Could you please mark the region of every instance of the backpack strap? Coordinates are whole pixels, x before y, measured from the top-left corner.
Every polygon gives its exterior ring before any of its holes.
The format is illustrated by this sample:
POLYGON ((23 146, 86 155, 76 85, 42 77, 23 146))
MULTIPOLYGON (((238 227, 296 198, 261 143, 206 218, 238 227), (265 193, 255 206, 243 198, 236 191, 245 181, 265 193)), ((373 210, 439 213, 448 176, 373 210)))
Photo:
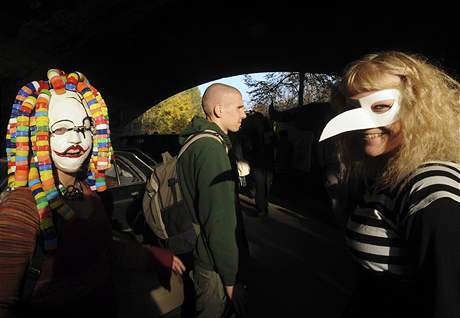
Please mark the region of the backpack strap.
POLYGON ((220 134, 213 130, 208 130, 203 131, 196 134, 194 134, 188 137, 182 147, 177 157, 178 158, 182 155, 193 142, 204 137, 208 137, 213 138, 217 140, 225 146, 227 154, 228 152, 228 148, 225 142, 220 134))
MULTIPOLYGON (((227 153, 228 151, 227 147, 223 139, 216 131, 212 130, 205 130, 203 131, 198 133, 190 136, 187 138, 179 153, 177 157, 178 160, 180 157, 187 149, 191 144, 199 139, 206 137, 214 138, 224 145, 225 145, 227 153)), ((176 180, 169 179, 171 180, 168 180, 169 186, 171 187, 174 199, 174 202, 177 203, 177 195, 176 190, 174 186, 174 182, 178 181, 176 180)), ((170 160, 166 157, 163 157, 164 160, 170 160)), ((169 153, 168 154, 170 157, 169 153)))
MULTIPOLYGON (((177 157, 178 160, 180 156, 181 156, 192 143, 199 139, 206 137, 214 138, 215 139, 225 146, 225 149, 228 154, 228 148, 225 142, 220 134, 213 130, 208 129, 193 135, 189 136, 185 141, 177 157)), ((201 231, 201 226, 195 214, 194 213, 190 213, 192 217, 192 223, 195 233, 198 237, 201 231)), ((180 166, 177 167, 180 169, 180 166)))

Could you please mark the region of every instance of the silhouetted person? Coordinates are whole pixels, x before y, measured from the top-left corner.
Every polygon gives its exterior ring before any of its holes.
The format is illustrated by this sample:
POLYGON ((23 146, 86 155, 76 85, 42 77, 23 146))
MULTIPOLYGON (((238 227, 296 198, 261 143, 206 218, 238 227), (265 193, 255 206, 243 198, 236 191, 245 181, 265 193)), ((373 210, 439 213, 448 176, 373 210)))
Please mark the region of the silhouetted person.
POLYGON ((253 112, 244 120, 243 135, 242 140, 244 157, 248 160, 251 168, 251 180, 253 188, 255 191, 255 201, 258 214, 262 216, 268 214, 268 203, 273 174, 274 158, 273 135, 271 126, 267 118, 262 114, 258 112, 253 112))

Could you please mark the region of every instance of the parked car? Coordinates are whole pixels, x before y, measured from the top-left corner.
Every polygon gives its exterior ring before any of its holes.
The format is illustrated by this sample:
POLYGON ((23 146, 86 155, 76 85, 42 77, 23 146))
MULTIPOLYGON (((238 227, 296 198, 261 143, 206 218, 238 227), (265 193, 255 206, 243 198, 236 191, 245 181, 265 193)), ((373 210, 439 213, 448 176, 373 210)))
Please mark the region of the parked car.
MULTIPOLYGON (((139 149, 124 149, 122 150, 115 150, 112 162, 112 167, 106 171, 107 190, 99 194, 103 202, 108 214, 111 218, 115 230, 128 233, 134 233, 132 228, 136 227, 137 240, 143 240, 142 236, 149 230, 144 223, 142 212, 142 200, 145 190, 146 183, 152 172, 152 167, 157 164, 156 161, 139 149)), ((0 158, 0 193, 7 187, 7 165, 6 158, 0 158)))

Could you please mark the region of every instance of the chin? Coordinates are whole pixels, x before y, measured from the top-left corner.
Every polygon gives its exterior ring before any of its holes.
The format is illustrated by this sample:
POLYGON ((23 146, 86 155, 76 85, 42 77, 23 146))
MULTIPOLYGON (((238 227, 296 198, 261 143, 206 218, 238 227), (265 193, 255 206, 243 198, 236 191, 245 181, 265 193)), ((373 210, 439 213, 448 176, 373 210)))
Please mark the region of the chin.
POLYGON ((75 165, 67 165, 69 166, 57 165, 55 164, 57 170, 59 170, 63 172, 70 173, 74 173, 78 172, 81 167, 81 164, 75 165))
POLYGON ((83 156, 76 158, 65 158, 65 160, 61 160, 63 159, 59 157, 52 156, 53 162, 57 170, 68 173, 74 173, 78 172, 84 163, 87 157, 88 156, 83 156))
POLYGON ((374 151, 366 151, 368 150, 365 151, 368 156, 373 157, 377 157, 386 153, 382 152, 374 151))
POLYGON ((389 150, 389 146, 387 141, 386 135, 383 136, 364 141, 364 150, 367 155, 372 157, 376 157, 384 154, 388 152, 389 150))
POLYGON ((379 147, 365 147, 365 149, 364 150, 367 155, 373 157, 378 157, 390 153, 392 149, 388 149, 385 147, 377 148, 379 147))
POLYGON ((239 125, 237 126, 232 129, 229 130, 233 132, 238 132, 240 129, 241 125, 239 125))

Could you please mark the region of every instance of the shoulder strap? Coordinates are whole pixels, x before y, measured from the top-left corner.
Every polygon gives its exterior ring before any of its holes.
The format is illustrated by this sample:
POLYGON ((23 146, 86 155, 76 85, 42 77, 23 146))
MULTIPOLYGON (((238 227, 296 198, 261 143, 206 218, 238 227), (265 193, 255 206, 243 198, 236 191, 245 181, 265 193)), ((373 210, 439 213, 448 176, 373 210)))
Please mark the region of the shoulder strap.
POLYGON ((45 259, 45 254, 43 249, 41 235, 37 238, 35 250, 30 260, 23 278, 22 287, 20 294, 20 301, 23 303, 28 303, 31 298, 37 282, 41 273, 41 269, 45 259))
MULTIPOLYGON (((33 255, 31 256, 23 277, 20 291, 19 295, 20 299, 20 303, 29 303, 33 295, 34 290, 42 271, 42 267, 44 263, 47 258, 46 252, 45 254, 43 237, 40 231, 36 240, 35 249, 33 255)), ((55 228, 58 233, 62 228, 62 222, 64 222, 63 218, 56 214, 55 223, 55 228)))
MULTIPOLYGON (((205 130, 196 134, 195 134, 188 137, 182 147, 177 157, 178 159, 193 142, 204 137, 208 137, 213 138, 217 140, 224 145, 227 153, 228 153, 228 148, 225 142, 220 134, 213 130, 205 130)), ((194 229, 195 233, 198 237, 201 231, 201 225, 196 215, 187 208, 192 218, 192 222, 194 229)), ((178 165, 176 169, 180 169, 180 165, 178 165)), ((205 236, 204 234, 204 238, 207 244, 208 244, 205 236)))
POLYGON ((203 131, 198 133, 190 136, 187 138, 179 153, 177 157, 178 158, 182 155, 191 144, 197 140, 202 138, 207 137, 213 138, 217 140, 225 146, 226 150, 226 152, 228 152, 228 148, 220 134, 213 130, 205 130, 203 131))

